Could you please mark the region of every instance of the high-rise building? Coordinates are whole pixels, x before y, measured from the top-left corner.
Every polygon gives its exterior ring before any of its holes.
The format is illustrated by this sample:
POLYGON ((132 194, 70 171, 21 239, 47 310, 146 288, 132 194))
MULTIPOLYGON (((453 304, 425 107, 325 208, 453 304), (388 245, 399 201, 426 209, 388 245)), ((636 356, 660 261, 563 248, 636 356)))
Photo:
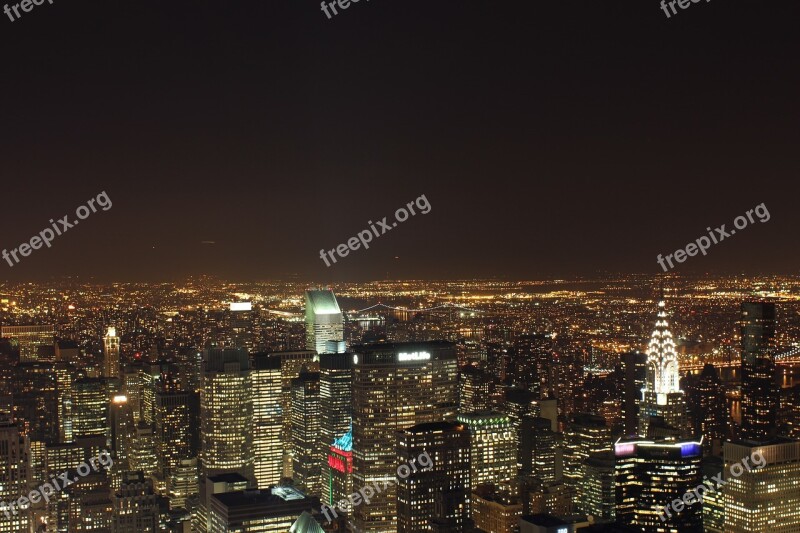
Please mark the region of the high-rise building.
MULTIPOLYGON (((702 496, 702 509, 704 533, 725 533, 725 514, 724 487, 720 487, 719 489, 706 491, 702 496)), ((706 456, 703 462, 703 478, 707 480, 724 478, 723 471, 724 465, 722 457, 713 456, 706 456)))
POLYGON ((304 512, 310 512, 319 505, 319 499, 308 496, 291 487, 276 486, 269 489, 259 489, 220 493, 211 496, 209 509, 210 513, 211 531, 216 532, 264 533, 286 533, 304 512))
POLYGON ((608 452, 592 455, 584 460, 582 467, 582 477, 577 482, 577 507, 585 514, 592 517, 595 523, 602 523, 613 522, 616 516, 615 469, 615 461, 613 453, 609 450, 608 452))
POLYGON ((114 531, 113 527, 115 514, 108 475, 104 472, 97 472, 81 478, 74 484, 68 486, 63 490, 67 493, 68 501, 69 524, 67 530, 71 533, 89 533, 114 531))
POLYGON ((58 410, 59 432, 59 442, 71 442, 73 439, 73 398, 73 381, 77 373, 76 369, 72 364, 62 361, 57 361, 54 365, 53 370, 56 380, 56 385, 58 392, 58 410))
POLYGON ((320 376, 318 372, 311 373, 304 369, 292 384, 292 436, 293 478, 296 486, 307 494, 321 494, 321 458, 323 454, 320 436, 320 376))
POLYGON ((707 455, 711 454, 718 455, 722 447, 722 441, 727 437, 727 401, 724 387, 720 379, 718 372, 712 364, 706 364, 688 396, 691 416, 695 434, 703 436, 705 450, 707 455))
POLYGON ((250 352, 254 347, 254 313, 251 302, 231 302, 229 308, 227 318, 229 322, 229 338, 227 342, 228 345, 236 348, 245 348, 250 352))
POLYGON ((330 507, 350 496, 353 492, 353 482, 352 478, 353 466, 352 437, 352 428, 346 433, 336 440, 328 447, 327 464, 324 465, 326 476, 323 480, 324 503, 330 507))
POLYGON ((469 365, 460 369, 459 374, 459 413, 466 413, 491 411, 491 376, 484 370, 474 365, 469 365))
POLYGON ((688 413, 684 393, 679 386, 679 363, 674 341, 668 324, 665 300, 662 294, 658 302, 658 310, 656 323, 647 352, 648 357, 647 361, 645 387, 642 391, 642 401, 640 405, 639 436, 645 437, 649 435, 651 425, 666 426, 675 430, 683 437, 690 437, 691 427, 688 421, 688 413))
POLYGON ((176 382, 170 381, 171 385, 162 387, 155 395, 154 424, 154 441, 156 454, 158 462, 158 474, 161 479, 169 479, 171 470, 179 465, 181 461, 195 457, 195 451, 193 445, 193 438, 192 393, 181 390, 176 382))
MULTIPOLYGON (((27 325, 11 326, 7 325, 5 326, 0 326, 0 337, 5 338, 9 338, 13 347, 18 348, 20 362, 35 362, 40 360, 40 346, 49 346, 53 352, 53 360, 55 355, 55 329, 54 325, 27 325)), ((46 362, 54 362, 51 358, 46 362)))
POLYGON ((228 531, 224 529, 221 530, 213 529, 211 523, 211 512, 210 510, 211 500, 214 495, 253 489, 254 481, 234 472, 211 475, 203 479, 199 487, 200 491, 197 512, 193 520, 193 531, 201 533, 216 533, 216 531, 228 531))
POLYGON ((525 415, 522 420, 520 435, 519 456, 521 463, 520 473, 525 476, 532 476, 544 482, 553 482, 562 479, 562 466, 563 460, 561 451, 559 435, 552 430, 551 421, 545 418, 525 415))
POLYGON ((198 463, 196 458, 190 459, 181 459, 178 464, 170 470, 170 476, 167 483, 167 493, 170 505, 170 509, 186 509, 188 500, 198 495, 198 463))
POLYGON ((253 401, 252 444, 255 459, 254 468, 258 488, 264 489, 279 484, 283 471, 284 442, 281 437, 283 418, 282 400, 281 357, 258 352, 252 358, 250 377, 253 401))
POLYGON ((60 434, 59 413, 59 397, 57 377, 54 371, 54 363, 32 362, 27 362, 16 365, 15 379, 12 385, 15 407, 15 419, 24 435, 33 441, 52 442, 58 442, 60 434))
POLYGON ((94 436, 107 436, 109 399, 107 381, 102 378, 83 378, 73 381, 72 409, 73 417, 73 433, 75 437, 94 436))
MULTIPOLYGON (((423 423, 441 421, 455 416, 457 407, 457 358, 454 343, 442 341, 421 343, 392 343, 361 346, 353 349, 353 443, 354 460, 353 481, 355 492, 366 486, 384 482, 395 478, 398 465, 395 447, 395 431, 423 423)), ((396 487, 391 486, 374 497, 370 505, 357 506, 354 511, 354 527, 360 533, 394 532, 396 528, 396 487)))
POLYGON ((666 439, 653 440, 621 439, 615 443, 616 518, 619 522, 637 528, 646 533, 668 532, 673 533, 694 532, 702 530, 701 504, 687 505, 682 509, 665 512, 665 508, 677 499, 682 500, 685 495, 696 488, 701 482, 702 443, 698 441, 682 441, 666 439))
POLYGON ((576 495, 576 503, 580 502, 585 498, 581 491, 581 480, 585 478, 584 469, 584 462, 590 457, 597 454, 608 453, 612 452, 612 442, 611 431, 602 416, 585 413, 579 413, 572 416, 564 431, 564 483, 570 487, 576 495))
POLYGON ((471 494, 471 512, 475 527, 482 531, 496 533, 515 533, 518 529, 520 519, 523 513, 523 504, 518 495, 513 492, 506 487, 500 487, 490 484, 480 486, 471 494))
POLYGON ((724 478, 727 483, 723 488, 725 526, 724 533, 785 532, 800 531, 800 442, 783 438, 777 438, 768 442, 743 441, 739 442, 726 442, 723 447, 724 461, 724 478))
POLYGON ((775 382, 774 338, 775 334, 775 304, 764 302, 744 302, 741 309, 742 364, 741 439, 755 441, 769 439, 776 435, 777 417, 779 401, 779 392, 775 382))
POLYGON ((352 493, 352 367, 353 355, 348 353, 320 355, 320 434, 323 454, 321 458, 322 500, 330 506, 352 493), (342 476, 346 476, 342 489, 349 491, 334 497, 334 479, 340 482, 342 476), (335 446, 349 433, 350 446, 347 450, 335 446), (349 462, 349 467, 343 471, 338 468, 349 462))
POLYGON ((120 338, 117 336, 115 327, 108 327, 107 333, 103 339, 104 351, 104 357, 103 376, 107 378, 119 379, 120 375, 120 338))
POLYGON ((645 353, 635 351, 623 353, 623 402, 624 436, 634 436, 638 434, 640 405, 642 398, 642 391, 645 386, 647 362, 648 357, 645 353))
POLYGON ((415 533, 432 530, 430 523, 434 520, 446 523, 457 531, 463 531, 469 515, 470 477, 470 437, 465 425, 448 422, 434 422, 419 424, 397 432, 397 461, 399 465, 397 472, 397 533, 415 533), (425 460, 421 466, 416 466, 424 456, 425 460), (433 464, 424 469, 425 463, 433 464))
POLYGON ((305 294, 306 346, 307 350, 313 350, 318 354, 328 352, 327 341, 339 341, 344 339, 344 332, 343 317, 334 293, 330 290, 307 290, 305 294))
POLYGON ((203 476, 226 472, 236 472, 249 479, 254 479, 253 467, 254 463, 251 432, 252 408, 252 390, 250 386, 248 353, 242 349, 226 349, 210 348, 205 352, 203 372, 203 387, 201 391, 201 463, 203 476))
POLYGON ((0 514, 0 532, 7 533, 16 533, 30 530, 30 504, 19 506, 13 503, 29 493, 29 474, 30 464, 28 440, 22 435, 10 414, 6 413, 0 413, 0 514))
POLYGON ((478 412, 458 415, 457 420, 469 430, 471 446, 470 459, 470 469, 471 490, 475 490, 478 485, 489 483, 497 484, 515 478, 517 471, 517 434, 508 416, 497 412, 478 412))
POLYGON ((141 471, 123 473, 120 487, 115 493, 113 498, 114 518, 114 533, 128 533, 157 532, 159 527, 159 509, 151 480, 147 478, 141 471))

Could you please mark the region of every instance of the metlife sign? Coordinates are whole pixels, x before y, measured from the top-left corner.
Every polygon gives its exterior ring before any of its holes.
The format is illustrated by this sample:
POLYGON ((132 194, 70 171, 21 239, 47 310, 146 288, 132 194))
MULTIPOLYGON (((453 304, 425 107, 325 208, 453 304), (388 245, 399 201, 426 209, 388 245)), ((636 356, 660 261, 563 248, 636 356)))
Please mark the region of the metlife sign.
POLYGON ((398 353, 398 362, 419 361, 430 360, 431 356, 430 352, 409 352, 411 353, 403 352, 398 353))

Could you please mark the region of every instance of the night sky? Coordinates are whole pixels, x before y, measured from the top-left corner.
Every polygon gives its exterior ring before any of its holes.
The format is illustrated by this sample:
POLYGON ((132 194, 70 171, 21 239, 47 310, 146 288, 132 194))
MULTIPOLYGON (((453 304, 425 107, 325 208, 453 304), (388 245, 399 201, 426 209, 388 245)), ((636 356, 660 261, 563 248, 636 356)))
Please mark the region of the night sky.
POLYGON ((772 215, 679 266, 678 273, 797 273, 800 266, 798 188, 800 172, 800 4, 795 0, 703 0, 667 19, 657 0, 582 1, 362 0, 328 21, 317 0, 191 0, 103 2, 52 0, 12 22, 0 12, 0 165, 0 248, 13 249, 104 190, 114 203, 12 267, 0 261, 0 280, 41 280, 74 275, 106 281, 182 279, 189 275, 209 274, 235 280, 285 279, 293 276, 312 281, 485 277, 524 279, 597 275, 602 272, 660 273, 655 257, 683 246, 763 202, 772 215), (327 269, 318 252, 336 246, 424 193, 432 207, 327 269))

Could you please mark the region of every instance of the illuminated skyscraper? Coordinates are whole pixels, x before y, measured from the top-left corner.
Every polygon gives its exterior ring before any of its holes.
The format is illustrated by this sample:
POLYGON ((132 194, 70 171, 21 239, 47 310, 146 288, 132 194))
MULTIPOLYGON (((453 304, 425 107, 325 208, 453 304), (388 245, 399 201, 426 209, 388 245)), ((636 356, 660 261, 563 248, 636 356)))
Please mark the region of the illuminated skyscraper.
POLYGON ((584 513, 594 518, 596 523, 614 522, 616 509, 615 500, 615 462, 613 453, 609 451, 601 454, 595 454, 585 459, 582 466, 582 476, 577 482, 577 506, 584 513))
POLYGON ((72 403, 73 413, 73 433, 75 438, 83 436, 107 436, 109 397, 106 379, 100 378, 82 378, 73 382, 73 399, 72 403))
POLYGON ((181 461, 195 457, 195 451, 193 446, 192 415, 192 394, 180 389, 178 381, 170 381, 162 386, 155 396, 154 423, 154 441, 156 454, 158 462, 158 478, 165 480, 169 478, 171 470, 179 465, 181 461))
POLYGON ((656 326, 652 334, 647 353, 646 379, 640 408, 639 435, 644 437, 648 436, 653 417, 657 417, 658 423, 679 431, 683 437, 689 437, 691 432, 684 394, 679 385, 679 364, 674 342, 668 323, 665 302, 663 295, 659 298, 656 326))
POLYGON ((281 357, 263 353, 253 355, 250 376, 253 400, 252 443, 255 460, 254 468, 258 488, 265 489, 279 483, 283 472, 284 442, 281 437, 283 417, 282 402, 281 357))
POLYGON ((328 352, 327 341, 340 341, 344 339, 343 317, 334 293, 330 290, 309 290, 305 292, 306 348, 319 354, 328 352))
POLYGON ((199 490, 198 483, 198 463, 196 458, 191 459, 182 459, 177 466, 171 469, 167 486, 170 505, 170 509, 187 508, 187 500, 197 495, 199 490))
POLYGON ((0 532, 7 533, 15 533, 28 531, 30 526, 29 505, 9 507, 11 503, 28 494, 29 473, 30 465, 28 442, 20 433, 10 414, 0 412, 0 532))
POLYGON ((397 472, 397 533, 413 533, 432 531, 431 520, 437 520, 450 526, 455 531, 463 531, 468 517, 470 489, 470 436, 464 425, 447 422, 422 423, 397 432, 397 462, 399 466, 397 472))
POLYGON ((523 513, 523 504, 517 494, 511 491, 506 487, 498 487, 494 485, 489 484, 480 486, 471 494, 471 513, 475 526, 482 531, 498 533, 514 533, 518 530, 520 519, 523 513))
POLYGON ((353 492, 353 482, 352 478, 353 466, 352 437, 352 430, 348 430, 343 436, 334 440, 327 450, 327 463, 323 466, 326 476, 323 480, 324 503, 330 507, 350 496, 353 492))
POLYGON ((10 338, 12 345, 19 349, 19 358, 20 362, 35 362, 40 360, 39 346, 48 346, 53 349, 53 356, 55 353, 55 329, 54 325, 25 325, 13 326, 7 325, 5 326, 0 326, 0 337, 10 338))
POLYGON ((462 414, 457 417, 458 422, 464 425, 469 432, 471 445, 470 460, 471 471, 470 475, 471 483, 471 490, 475 490, 478 485, 489 483, 497 484, 515 478, 517 471, 517 434, 508 416, 500 413, 490 412, 462 414))
POLYGON ((228 341, 230 346, 238 348, 244 348, 251 352, 254 346, 254 313, 251 302, 231 302, 226 318, 229 320, 229 327, 230 337, 228 341))
POLYGON ((320 421, 321 449, 323 453, 321 459, 322 501, 330 505, 352 493, 352 375, 353 354, 343 353, 341 354, 320 354, 320 421), (335 441, 341 441, 348 433, 350 444, 347 450, 335 447, 335 441), (334 497, 334 486, 344 485, 342 489, 349 491, 334 497), (337 483, 343 475, 347 478, 343 484, 337 483), (339 470, 345 463, 349 463, 348 469, 339 470))
POLYGON ((159 525, 159 509, 151 480, 146 478, 143 472, 123 472, 120 488, 115 492, 113 500, 114 514, 114 533, 129 533, 154 532, 158 531, 159 525))
POLYGON ((491 410, 491 376, 485 371, 473 365, 469 365, 460 369, 459 374, 459 412, 464 414, 491 410))
POLYGON ((741 309, 742 315, 741 329, 742 345, 742 389, 741 412, 742 423, 741 439, 754 441, 770 439, 776 435, 777 415, 779 400, 779 392, 775 382, 774 338, 775 334, 775 307, 774 303, 758 302, 744 302, 741 309))
POLYGON ((729 442, 724 443, 724 478, 727 483, 723 489, 725 516, 725 533, 784 532, 800 531, 800 442, 782 438, 777 438, 769 442, 757 443, 753 441, 729 442), (759 456, 764 458, 766 465, 759 469, 751 465, 764 464, 758 460, 759 456))
POLYGON ((296 486, 307 494, 321 494, 321 480, 320 476, 322 451, 322 442, 320 438, 320 397, 319 393, 320 383, 319 373, 312 373, 304 370, 292 383, 292 410, 291 414, 292 422, 293 478, 296 486))
POLYGON ((545 418, 526 415, 522 420, 520 435, 519 455, 521 463, 521 474, 528 476, 532 476, 544 482, 553 482, 562 480, 563 460, 559 444, 559 435, 551 429, 551 421, 545 418))
POLYGON ((319 499, 307 496, 293 487, 278 487, 267 489, 247 490, 214 494, 210 499, 210 512, 211 532, 270 533, 287 533, 303 513, 312 511, 314 507, 319 505, 319 499))
MULTIPOLYGON (((395 479, 397 465, 395 431, 423 423, 441 421, 455 416, 457 405, 457 358, 454 344, 442 341, 422 343, 375 344, 354 348, 353 414, 354 490, 395 479)), ((393 533, 396 529, 396 488, 392 485, 372 499, 371 505, 359 505, 354 510, 354 527, 360 533, 393 533)))
POLYGON ((118 379, 120 376, 120 340, 116 333, 116 327, 109 327, 106 335, 103 339, 104 349, 104 368, 103 373, 104 377, 118 379))
POLYGON ((23 432, 31 441, 57 442, 60 434, 59 413, 59 397, 57 377, 54 371, 54 363, 32 362, 27 362, 16 365, 15 379, 12 386, 14 392, 15 412, 15 419, 23 432))
POLYGON ((249 360, 246 351, 242 349, 223 349, 211 348, 206 351, 204 359, 203 376, 203 387, 201 391, 201 451, 202 471, 204 476, 231 471, 236 472, 249 479, 254 479, 253 467, 254 463, 251 428, 252 414, 252 392, 249 374, 249 360))
POLYGON ((580 481, 585 478, 584 463, 590 456, 612 452, 612 443, 611 430, 607 425, 605 419, 598 415, 580 413, 573 416, 564 431, 564 482, 576 493, 576 504, 584 499, 580 481))
POLYGON ((665 532, 670 533, 685 533, 702 531, 701 502, 686 506, 679 511, 673 509, 663 510, 675 499, 681 500, 688 493, 700 485, 701 477, 702 442, 696 441, 626 439, 615 442, 616 517, 618 521, 647 533, 665 532))

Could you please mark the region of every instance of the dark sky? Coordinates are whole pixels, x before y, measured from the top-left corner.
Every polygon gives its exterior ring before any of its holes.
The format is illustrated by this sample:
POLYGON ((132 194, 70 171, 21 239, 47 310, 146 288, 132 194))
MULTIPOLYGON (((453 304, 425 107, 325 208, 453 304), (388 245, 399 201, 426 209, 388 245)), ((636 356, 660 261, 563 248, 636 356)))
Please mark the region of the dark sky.
POLYGON ((92 276, 102 280, 170 280, 201 272, 240 280, 297 277, 323 282, 391 278, 564 277, 610 271, 657 273, 656 254, 671 252, 720 225, 764 202, 772 215, 679 266, 679 272, 798 272, 800 249, 797 244, 800 108, 799 3, 795 0, 702 0, 667 20, 657 0, 578 1, 362 0, 329 21, 316 0, 122 1, 53 0, 12 21, 0 18, 2 214, 0 248, 12 249, 91 198, 105 190, 114 207, 94 214, 12 268, 2 260, 0 280, 35 280, 68 275, 92 276), (433 207, 326 269, 318 250, 333 247, 423 194, 433 207))

